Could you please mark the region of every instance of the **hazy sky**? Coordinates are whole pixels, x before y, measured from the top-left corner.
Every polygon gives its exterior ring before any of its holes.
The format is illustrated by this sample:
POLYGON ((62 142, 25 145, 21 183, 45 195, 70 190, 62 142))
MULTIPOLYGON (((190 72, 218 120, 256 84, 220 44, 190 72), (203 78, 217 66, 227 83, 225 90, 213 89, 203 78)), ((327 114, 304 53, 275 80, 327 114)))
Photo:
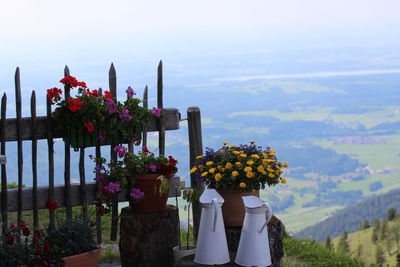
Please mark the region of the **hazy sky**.
POLYGON ((146 43, 146 38, 156 41, 159 35, 179 44, 180 40, 194 39, 198 41, 211 42, 217 37, 217 42, 223 36, 230 39, 235 37, 242 38, 257 37, 283 38, 287 39, 289 35, 297 36, 299 32, 313 38, 312 34, 320 34, 333 29, 347 32, 354 28, 360 31, 396 30, 400 24, 400 0, 337 0, 333 1, 321 0, 246 0, 204 0, 200 1, 184 0, 148 0, 144 1, 124 0, 71 0, 67 1, 49 0, 25 0, 11 1, 1 0, 0 13, 1 44, 11 49, 22 46, 40 44, 45 46, 58 44, 62 46, 71 45, 82 42, 86 45, 91 42, 130 41, 134 45, 146 43))

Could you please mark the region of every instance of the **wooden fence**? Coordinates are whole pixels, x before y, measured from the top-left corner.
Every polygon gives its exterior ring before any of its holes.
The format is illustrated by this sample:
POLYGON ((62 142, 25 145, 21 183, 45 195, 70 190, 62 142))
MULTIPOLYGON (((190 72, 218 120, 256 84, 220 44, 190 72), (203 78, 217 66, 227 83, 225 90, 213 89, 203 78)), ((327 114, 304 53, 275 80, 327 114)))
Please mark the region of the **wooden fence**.
MULTIPOLYGON (((86 183, 85 174, 85 149, 79 149, 79 172, 80 184, 71 184, 71 161, 70 146, 64 145, 64 185, 54 185, 54 139, 63 137, 63 131, 57 128, 51 116, 52 112, 51 103, 46 99, 47 107, 46 116, 36 116, 36 93, 32 91, 30 104, 31 110, 31 117, 21 118, 21 94, 20 71, 17 67, 15 75, 15 86, 16 118, 7 118, 7 96, 5 92, 1 100, 0 138, 1 147, 0 154, 5 156, 0 156, 1 170, 1 193, 0 208, 3 233, 7 228, 8 220, 8 212, 17 212, 17 220, 22 219, 22 210, 32 210, 34 228, 39 228, 39 221, 38 210, 45 208, 45 200, 56 200, 61 207, 66 207, 66 220, 72 219, 72 206, 82 206, 82 216, 87 216, 87 207, 94 203, 94 199, 101 186, 97 183, 86 183), (37 140, 47 139, 48 161, 48 186, 38 187, 37 158, 37 140), (23 141, 31 141, 32 151, 32 188, 23 188, 24 179, 23 172, 24 155, 23 150, 23 141), (10 164, 18 167, 18 189, 7 189, 7 168, 10 164), (9 161, 6 164, 6 142, 17 141, 17 164, 9 161)), ((142 145, 147 147, 147 132, 158 131, 159 153, 164 156, 165 150, 165 131, 179 129, 180 119, 180 111, 174 108, 163 108, 163 66, 161 60, 157 70, 157 106, 163 109, 165 115, 160 118, 153 117, 152 121, 145 125, 142 140, 142 145)), ((195 157, 202 154, 201 120, 199 107, 191 107, 187 109, 190 158, 190 165, 193 165, 195 157)), ((114 197, 111 218, 111 240, 116 240, 118 221, 118 201, 126 201, 126 194, 122 193, 114 197)), ((117 82, 116 71, 112 63, 109 72, 109 89, 113 96, 117 98, 117 82)), ((101 216, 96 214, 97 239, 100 244, 102 240, 101 216)), ((197 231, 200 215, 199 205, 194 205, 194 224, 197 231)), ((49 226, 54 228, 55 220, 55 212, 49 209, 49 226)), ((148 89, 146 85, 143 98, 143 106, 148 108, 148 89)), ((113 149, 110 145, 110 158, 116 160, 117 156, 113 149)), ((98 145, 95 151, 97 157, 101 157, 101 149, 98 145)), ((64 76, 71 75, 67 65, 64 70, 64 76)), ((198 186, 192 174, 191 179, 193 188, 198 186)), ((70 97, 69 88, 65 87, 65 98, 70 97)), ((133 144, 128 144, 128 151, 133 152, 134 148, 133 144)), ((174 177, 173 184, 179 184, 179 177, 174 177)), ((170 196, 175 196, 175 191, 170 193, 170 196)), ((39 178, 44 181, 44 176, 39 178)))

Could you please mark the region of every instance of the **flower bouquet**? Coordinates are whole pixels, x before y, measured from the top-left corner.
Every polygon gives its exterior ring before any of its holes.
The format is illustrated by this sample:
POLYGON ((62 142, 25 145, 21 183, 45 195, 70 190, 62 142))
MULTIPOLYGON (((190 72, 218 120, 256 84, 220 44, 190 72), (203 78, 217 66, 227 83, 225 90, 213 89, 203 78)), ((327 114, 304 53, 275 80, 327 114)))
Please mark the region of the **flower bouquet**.
POLYGON ((117 145, 114 149, 117 153, 119 160, 108 164, 104 158, 94 159, 93 155, 88 156, 96 162, 96 166, 94 170, 97 174, 96 180, 102 185, 102 190, 98 195, 95 202, 98 213, 110 212, 112 196, 122 191, 125 191, 131 207, 136 211, 147 212, 152 212, 165 209, 168 193, 171 187, 171 178, 178 170, 176 166, 177 162, 173 157, 156 156, 145 148, 137 154, 132 153, 128 153, 126 147, 117 145))
POLYGON ((140 142, 141 134, 144 124, 151 120, 152 115, 151 111, 140 106, 141 100, 133 97, 135 94, 134 90, 130 87, 125 91, 130 97, 123 103, 118 102, 108 90, 101 95, 97 89, 92 90, 87 87, 85 82, 81 82, 72 76, 67 76, 60 80, 66 89, 72 89, 77 88, 77 92, 76 96, 65 99, 61 98, 62 90, 58 88, 52 88, 47 90, 47 97, 50 102, 57 105, 53 115, 59 127, 65 132, 64 141, 75 149, 91 146, 110 144, 118 144, 132 142, 140 142))

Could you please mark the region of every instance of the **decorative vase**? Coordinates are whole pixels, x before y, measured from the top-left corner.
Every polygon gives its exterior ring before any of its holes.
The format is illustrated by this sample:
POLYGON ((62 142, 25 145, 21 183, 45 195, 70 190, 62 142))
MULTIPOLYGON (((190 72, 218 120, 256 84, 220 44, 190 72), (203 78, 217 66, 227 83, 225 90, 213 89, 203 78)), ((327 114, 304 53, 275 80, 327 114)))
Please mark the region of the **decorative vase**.
POLYGON ((65 257, 63 259, 64 263, 64 267, 79 267, 86 266, 88 267, 93 266, 97 266, 100 255, 100 253, 101 249, 99 248, 88 252, 76 255, 65 257))
POLYGON ((249 196, 251 195, 259 197, 259 191, 241 192, 243 191, 236 190, 228 190, 227 191, 217 190, 224 199, 224 203, 222 206, 222 212, 225 226, 235 227, 242 226, 243 224, 245 213, 245 208, 242 200, 242 196, 249 196))
POLYGON ((130 203, 132 209, 136 212, 156 212, 161 211, 165 209, 168 198, 168 191, 160 195, 160 188, 161 182, 159 178, 162 175, 158 174, 147 174, 145 175, 135 175, 136 182, 134 187, 145 193, 144 194, 144 198, 140 200, 134 204, 130 203))
POLYGON ((186 256, 192 255, 196 253, 196 247, 194 246, 188 246, 188 247, 185 245, 181 246, 177 246, 173 247, 174 262, 176 263, 182 258, 186 256))

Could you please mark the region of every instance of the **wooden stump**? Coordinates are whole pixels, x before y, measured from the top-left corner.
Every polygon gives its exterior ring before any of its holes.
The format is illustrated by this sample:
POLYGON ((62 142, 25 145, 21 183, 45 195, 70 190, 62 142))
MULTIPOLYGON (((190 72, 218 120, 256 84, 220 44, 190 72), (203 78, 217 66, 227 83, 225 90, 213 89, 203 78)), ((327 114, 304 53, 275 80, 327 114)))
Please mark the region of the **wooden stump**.
POLYGON ((175 206, 167 205, 167 209, 163 211, 151 213, 138 213, 131 211, 130 207, 123 208, 121 212, 120 231, 120 241, 119 245, 121 262, 121 267, 152 267, 156 266, 163 267, 171 267, 173 264, 173 255, 172 248, 178 244, 179 233, 178 210, 175 206))

